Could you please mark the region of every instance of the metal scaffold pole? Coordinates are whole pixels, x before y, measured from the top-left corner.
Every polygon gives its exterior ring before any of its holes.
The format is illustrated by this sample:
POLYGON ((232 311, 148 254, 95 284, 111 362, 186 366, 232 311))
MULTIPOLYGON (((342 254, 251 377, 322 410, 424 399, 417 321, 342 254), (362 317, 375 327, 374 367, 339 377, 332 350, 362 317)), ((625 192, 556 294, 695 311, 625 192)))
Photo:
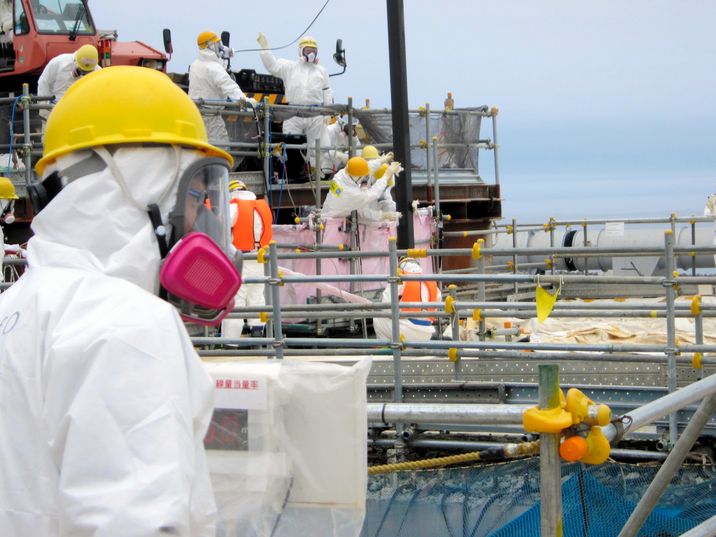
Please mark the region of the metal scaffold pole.
MULTIPOLYGON (((541 507, 540 512, 542 537, 562 537, 562 530, 561 475, 559 453, 559 434, 553 434, 541 433, 540 438, 540 489, 541 507)), ((557 365, 546 364, 539 366, 539 408, 543 410, 559 408, 560 404, 559 369, 557 365)))

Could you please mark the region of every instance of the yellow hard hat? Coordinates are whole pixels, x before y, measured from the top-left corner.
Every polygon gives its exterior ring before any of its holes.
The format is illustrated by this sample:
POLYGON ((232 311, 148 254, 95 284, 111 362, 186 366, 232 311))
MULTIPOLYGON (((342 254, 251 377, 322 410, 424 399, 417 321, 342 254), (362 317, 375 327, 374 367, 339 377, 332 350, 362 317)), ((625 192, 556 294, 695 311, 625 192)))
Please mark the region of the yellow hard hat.
POLYGON ((15 189, 14 185, 10 179, 6 177, 0 177, 0 199, 18 199, 15 189))
POLYGON ((74 58, 75 65, 80 69, 86 72, 90 72, 94 71, 98 63, 98 51, 93 45, 85 44, 75 51, 74 58))
POLYGON ((361 154, 362 158, 368 160, 377 159, 380 155, 378 150, 375 146, 371 145, 367 145, 363 147, 361 154))
POLYGON ((97 71, 82 78, 73 84, 52 111, 47 121, 43 156, 36 164, 35 170, 41 177, 46 166, 52 163, 60 156, 77 150, 106 145, 147 143, 168 144, 192 147, 208 155, 224 158, 233 166, 233 158, 226 152, 208 143, 206 131, 200 113, 191 99, 162 72, 135 66, 114 66, 97 71))
POLYGON ((200 49, 205 49, 209 44, 219 42, 220 40, 216 33, 209 31, 203 31, 198 35, 197 40, 197 44, 200 49))
POLYGON ((306 47, 313 47, 317 49, 318 47, 317 41, 313 37, 309 36, 303 36, 299 42, 299 49, 302 49, 306 47))
POLYGON ((244 191, 248 190, 246 185, 243 181, 235 179, 233 179, 229 181, 229 190, 230 192, 239 191, 244 191))
POLYGON ((361 177, 369 175, 369 167, 367 162, 364 158, 360 157, 354 157, 349 159, 346 166, 346 172, 350 175, 354 177, 361 177))
POLYGON ((419 262, 413 257, 404 256, 399 259, 398 265, 398 269, 400 273, 414 274, 418 274, 422 273, 422 268, 419 262))

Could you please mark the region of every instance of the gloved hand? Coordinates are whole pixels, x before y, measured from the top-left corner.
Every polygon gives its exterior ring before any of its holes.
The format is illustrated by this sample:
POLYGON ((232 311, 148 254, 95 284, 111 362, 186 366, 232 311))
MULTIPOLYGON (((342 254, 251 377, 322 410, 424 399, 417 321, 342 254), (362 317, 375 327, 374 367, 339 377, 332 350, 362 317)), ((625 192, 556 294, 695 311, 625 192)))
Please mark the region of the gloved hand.
POLYGON ((394 211, 384 211, 382 214, 382 220, 387 221, 397 222, 400 219, 402 215, 400 212, 394 211))
POLYGON ((399 162, 394 162, 387 166, 387 167, 382 177, 386 179, 386 183, 388 187, 394 186, 394 180, 399 174, 403 169, 399 162))
POLYGON ((256 40, 263 50, 269 49, 269 44, 265 35, 261 32, 259 32, 256 40))
POLYGON ((379 158, 381 163, 383 164, 387 164, 392 162, 394 158, 394 156, 393 152, 388 152, 390 153, 385 154, 380 157, 379 158))
POLYGON ((258 103, 255 99, 246 97, 240 97, 239 102, 242 106, 246 106, 249 102, 252 106, 256 107, 258 103))

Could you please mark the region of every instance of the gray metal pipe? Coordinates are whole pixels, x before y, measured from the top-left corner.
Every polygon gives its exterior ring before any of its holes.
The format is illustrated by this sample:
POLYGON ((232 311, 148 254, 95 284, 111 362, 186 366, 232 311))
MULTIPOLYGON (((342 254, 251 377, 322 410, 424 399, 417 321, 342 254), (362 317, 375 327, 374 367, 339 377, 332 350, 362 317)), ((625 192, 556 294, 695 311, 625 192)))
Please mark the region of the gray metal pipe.
POLYGON ((701 524, 682 534, 681 537, 713 537, 716 533, 716 516, 714 516, 709 519, 705 521, 701 524))
POLYGON ((685 459, 693 445, 696 441, 716 409, 716 395, 708 395, 701 403, 689 422, 682 435, 642 497, 621 531, 618 537, 635 537, 642 526, 685 459))
MULTIPOLYGON (((627 427, 626 433, 636 430, 688 405, 716 393, 716 375, 711 375, 701 380, 690 384, 638 408, 629 413, 630 423, 627 427)), ((617 430, 613 424, 608 424, 602 431, 606 438, 612 443, 617 436, 617 430)))
MULTIPOLYGON (((540 496, 541 502, 540 509, 541 533, 542 537, 562 537, 562 508, 561 485, 561 464, 559 454, 559 448, 560 438, 559 434, 544 433, 540 435, 540 496)), ((539 408, 545 410, 559 408, 560 402, 559 369, 557 365, 539 365, 539 408)))
POLYGON ((457 425, 513 425, 522 423, 522 415, 526 409, 534 405, 467 404, 396 403, 368 403, 367 408, 367 414, 368 422, 389 424, 400 423, 408 424, 435 423, 457 425))

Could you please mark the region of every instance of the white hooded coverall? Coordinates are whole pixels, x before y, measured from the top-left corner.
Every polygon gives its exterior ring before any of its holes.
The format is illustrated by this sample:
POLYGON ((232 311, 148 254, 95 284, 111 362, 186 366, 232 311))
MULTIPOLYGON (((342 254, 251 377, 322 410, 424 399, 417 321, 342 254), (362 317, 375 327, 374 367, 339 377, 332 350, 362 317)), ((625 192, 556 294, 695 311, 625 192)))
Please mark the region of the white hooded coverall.
MULTIPOLYGON (((38 84, 37 95, 45 97, 50 96, 55 96, 55 101, 59 101, 73 83, 81 78, 75 76, 76 64, 75 65, 74 53, 65 53, 52 58, 45 67, 38 80, 38 84)), ((46 119, 49 116, 50 110, 40 110, 40 116, 46 119)), ((98 64, 93 71, 99 71, 101 68, 98 64)))
MULTIPOLYGON (((0 535, 11 537, 86 537, 213 536, 215 508, 203 443, 212 411, 213 383, 196 354, 176 309, 156 296, 160 255, 148 215, 130 203, 108 168, 70 182, 31 223, 35 234, 28 244, 28 271, 0 297, 0 504, 0 535)), ((156 201, 174 178, 177 157, 172 147, 119 148, 113 157, 140 205, 156 201)), ((198 157, 196 152, 183 149, 181 170, 198 157)), ((86 151, 59 157, 60 167, 86 151)), ((160 205, 164 219, 176 195, 160 205)))
POLYGON ((361 218, 373 221, 380 221, 382 217, 382 212, 376 209, 378 200, 382 197, 387 186, 386 175, 375 181, 370 187, 362 189, 347 172, 345 168, 338 171, 331 182, 330 189, 326 197, 321 213, 322 217, 348 217, 353 210, 357 210, 361 218))
MULTIPOLYGON (((260 56, 265 67, 273 75, 283 79, 286 97, 290 105, 322 106, 333 104, 333 94, 328 73, 324 67, 318 64, 308 62, 301 58, 294 60, 290 60, 281 58, 277 59, 270 50, 261 50, 260 56)), ((294 117, 283 121, 283 134, 305 134, 307 138, 308 153, 311 165, 315 165, 315 144, 317 139, 321 140, 323 135, 324 121, 323 116, 305 117, 294 117)))
MULTIPOLYGON (((188 96, 194 100, 198 99, 222 101, 229 99, 239 101, 247 98, 238 85, 228 74, 221 59, 210 49, 202 49, 198 51, 198 56, 190 66, 188 96)), ((217 106, 214 111, 213 107, 210 111, 202 110, 202 118, 206 128, 209 141, 216 144, 229 143, 229 137, 223 117, 220 115, 221 107, 217 106)))
MULTIPOLYGON (((338 121, 325 127, 321 146, 334 147, 339 149, 330 149, 325 152, 326 159, 323 163, 336 169, 345 166, 349 158, 348 150, 349 148, 349 142, 348 135, 344 132, 343 127, 338 121)), ((359 138, 353 135, 353 147, 354 151, 361 148, 361 144, 359 138)))

